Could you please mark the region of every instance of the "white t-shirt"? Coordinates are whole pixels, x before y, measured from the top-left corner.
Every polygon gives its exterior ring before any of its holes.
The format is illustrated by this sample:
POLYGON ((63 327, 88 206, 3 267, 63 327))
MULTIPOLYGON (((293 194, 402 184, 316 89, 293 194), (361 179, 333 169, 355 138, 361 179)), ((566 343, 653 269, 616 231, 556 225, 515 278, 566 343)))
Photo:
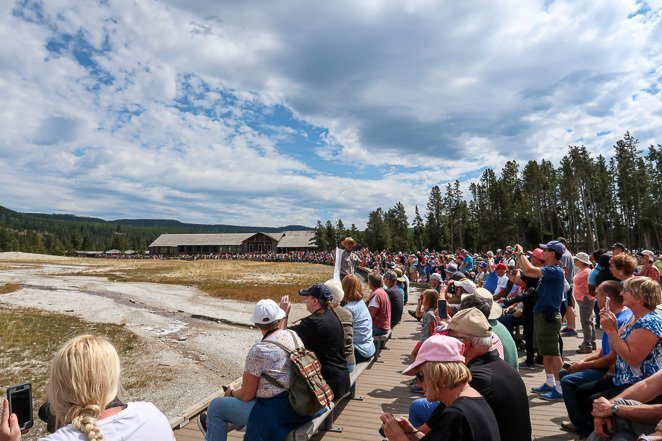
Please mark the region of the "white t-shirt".
MULTIPOLYGON (((164 414, 154 405, 148 402, 132 402, 127 404, 127 408, 109 417, 96 422, 104 436, 104 441, 175 441, 175 437, 168 421, 164 414)), ((61 428, 54 433, 38 440, 42 441, 86 441, 85 435, 70 424, 61 428)))
POLYGON ((501 288, 506 289, 508 282, 509 281, 507 276, 505 275, 503 276, 498 278, 497 285, 497 289, 496 287, 495 294, 496 294, 500 292, 501 288))

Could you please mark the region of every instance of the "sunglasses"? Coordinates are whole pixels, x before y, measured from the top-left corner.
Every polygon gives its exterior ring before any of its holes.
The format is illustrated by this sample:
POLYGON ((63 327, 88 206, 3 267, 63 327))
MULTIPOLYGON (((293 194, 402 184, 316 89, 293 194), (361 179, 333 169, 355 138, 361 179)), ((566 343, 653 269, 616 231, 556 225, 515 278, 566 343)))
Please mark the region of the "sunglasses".
POLYGON ((424 374, 421 372, 417 372, 415 375, 416 380, 421 383, 423 382, 424 378, 424 374))

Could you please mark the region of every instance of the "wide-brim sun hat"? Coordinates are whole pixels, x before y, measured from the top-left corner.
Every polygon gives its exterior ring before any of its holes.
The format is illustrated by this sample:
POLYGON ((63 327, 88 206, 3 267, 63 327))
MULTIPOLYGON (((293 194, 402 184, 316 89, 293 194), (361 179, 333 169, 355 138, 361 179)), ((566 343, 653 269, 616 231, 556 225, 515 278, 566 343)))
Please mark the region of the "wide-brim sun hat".
POLYGON ((579 252, 572 258, 575 260, 577 260, 587 265, 591 265, 591 263, 590 258, 588 254, 583 252, 579 252))
POLYGON ((476 288, 475 294, 486 299, 490 305, 490 314, 487 320, 497 320, 502 315, 503 311, 501 305, 493 300, 493 297, 489 290, 482 287, 476 288))
POLYGON ((353 245, 355 245, 357 244, 356 240, 355 240, 351 237, 346 237, 341 243, 341 245, 345 246, 350 243, 353 245))
POLYGON ((405 375, 414 375, 418 367, 426 362, 465 362, 465 358, 463 354, 464 348, 464 344, 458 339, 444 335, 439 334, 435 334, 426 339, 421 346, 414 362, 402 372, 405 375))

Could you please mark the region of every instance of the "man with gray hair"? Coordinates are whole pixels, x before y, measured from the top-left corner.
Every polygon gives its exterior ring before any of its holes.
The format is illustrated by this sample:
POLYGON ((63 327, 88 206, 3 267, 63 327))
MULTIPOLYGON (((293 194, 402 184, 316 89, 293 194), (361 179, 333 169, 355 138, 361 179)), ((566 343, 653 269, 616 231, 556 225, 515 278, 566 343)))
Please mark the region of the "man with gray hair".
POLYGON ((338 318, 343 327, 344 335, 344 340, 345 354, 347 361, 347 367, 349 372, 351 372, 355 366, 356 362, 353 343, 353 317, 351 312, 342 306, 340 305, 344 297, 344 293, 341 282, 331 278, 324 283, 330 290, 332 295, 331 306, 332 310, 338 318))
MULTIPOLYGON (((466 363, 472 374, 470 385, 484 397, 492 409, 497 419, 501 439, 511 441, 531 441, 531 427, 529 409, 526 389, 524 383, 518 373, 507 363, 500 358, 495 350, 491 350, 492 344, 492 329, 483 313, 475 308, 468 308, 460 311, 453 317, 448 326, 448 335, 458 339, 464 343, 464 355, 466 363)), ((415 399, 410 408, 410 421, 413 412, 429 412, 432 407, 432 411, 438 406, 427 406, 415 399)), ((427 420, 427 416, 419 414, 414 415, 416 421, 427 420)))
POLYGON ((404 305, 404 293, 397 285, 397 275, 394 270, 390 270, 385 273, 383 278, 386 288, 386 292, 390 300, 391 308, 390 325, 392 330, 400 322, 402 317, 404 305))

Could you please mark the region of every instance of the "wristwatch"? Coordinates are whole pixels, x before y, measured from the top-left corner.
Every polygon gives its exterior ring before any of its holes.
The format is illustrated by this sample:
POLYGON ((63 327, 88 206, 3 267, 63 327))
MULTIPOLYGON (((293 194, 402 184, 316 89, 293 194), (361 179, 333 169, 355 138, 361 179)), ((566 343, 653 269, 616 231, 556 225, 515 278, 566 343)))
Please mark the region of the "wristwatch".
POLYGON ((610 411, 612 415, 616 415, 618 411, 618 405, 616 404, 612 404, 610 407, 610 411))

